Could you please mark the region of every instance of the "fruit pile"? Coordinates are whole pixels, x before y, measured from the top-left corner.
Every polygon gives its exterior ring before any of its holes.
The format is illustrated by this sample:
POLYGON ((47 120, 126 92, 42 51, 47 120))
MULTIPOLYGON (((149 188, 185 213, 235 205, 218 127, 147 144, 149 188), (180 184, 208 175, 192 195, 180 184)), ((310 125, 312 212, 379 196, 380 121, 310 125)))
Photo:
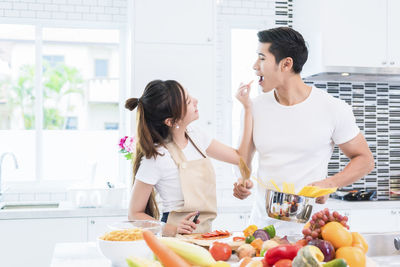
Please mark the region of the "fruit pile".
POLYGON ((335 211, 332 213, 327 209, 316 213, 312 216, 312 220, 304 227, 303 232, 304 238, 302 242, 305 244, 312 245, 318 247, 324 255, 324 262, 340 258, 345 260, 350 267, 363 267, 366 263, 366 254, 368 250, 368 245, 362 235, 356 232, 350 232, 347 222, 348 220, 347 216, 343 216, 335 211))

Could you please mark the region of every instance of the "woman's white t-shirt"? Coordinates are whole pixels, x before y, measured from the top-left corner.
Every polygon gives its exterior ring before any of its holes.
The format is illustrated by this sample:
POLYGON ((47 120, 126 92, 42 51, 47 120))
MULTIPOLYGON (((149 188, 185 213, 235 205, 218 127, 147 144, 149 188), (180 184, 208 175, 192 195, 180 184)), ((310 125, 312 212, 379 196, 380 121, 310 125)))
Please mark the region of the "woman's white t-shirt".
MULTIPOLYGON (((141 163, 136 175, 136 179, 143 182, 154 186, 162 201, 162 212, 169 212, 183 207, 184 201, 179 178, 178 168, 167 149, 161 146, 158 150, 163 156, 157 156, 156 159, 152 158, 148 159, 142 158, 141 163)), ((199 149, 204 153, 212 142, 212 138, 207 135, 197 127, 192 126, 187 129, 187 133, 199 149)), ((203 157, 197 150, 189 140, 187 146, 182 150, 185 156, 187 161, 197 160, 203 158, 203 157)))
MULTIPOLYGON (((310 95, 301 103, 291 106, 285 106, 278 103, 274 95, 274 91, 262 94, 253 100, 253 117, 254 121, 253 138, 256 149, 259 155, 258 178, 267 183, 271 178, 282 188, 282 182, 295 183, 296 193, 304 186, 313 182, 325 179, 328 174, 328 166, 335 144, 339 145, 349 141, 358 135, 360 131, 356 124, 352 109, 346 102, 330 95, 323 90, 312 87, 310 95)), ((263 186, 257 185, 256 196, 256 202, 252 209, 251 224, 255 224, 261 227, 272 223, 286 225, 293 230, 297 229, 295 225, 271 219, 267 216, 265 208, 265 190, 263 186)))

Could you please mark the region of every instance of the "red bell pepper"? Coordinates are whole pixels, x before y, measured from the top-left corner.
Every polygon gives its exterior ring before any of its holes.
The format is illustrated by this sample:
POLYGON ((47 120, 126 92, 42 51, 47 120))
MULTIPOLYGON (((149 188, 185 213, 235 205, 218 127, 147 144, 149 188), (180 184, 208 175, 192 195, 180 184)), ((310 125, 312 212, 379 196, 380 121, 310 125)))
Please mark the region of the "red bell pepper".
POLYGON ((267 263, 272 266, 273 265, 278 261, 282 259, 288 259, 293 260, 296 256, 300 247, 301 246, 297 246, 289 244, 285 244, 269 249, 265 254, 264 258, 267 263))

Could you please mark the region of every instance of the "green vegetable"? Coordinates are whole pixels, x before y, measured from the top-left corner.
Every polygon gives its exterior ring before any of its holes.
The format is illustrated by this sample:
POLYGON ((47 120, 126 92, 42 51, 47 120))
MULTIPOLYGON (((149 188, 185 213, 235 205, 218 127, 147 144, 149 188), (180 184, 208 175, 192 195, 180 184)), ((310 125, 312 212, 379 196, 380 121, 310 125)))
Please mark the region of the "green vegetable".
POLYGON ((260 252, 260 257, 264 257, 266 250, 267 249, 262 249, 260 252))
POLYGON ((246 237, 245 241, 248 245, 249 244, 256 239, 255 238, 253 235, 250 235, 246 237))
POLYGON ((324 264, 323 263, 323 267, 347 267, 347 262, 343 259, 335 259, 333 260, 328 262, 324 264))
POLYGON ((157 261, 153 261, 148 259, 131 256, 132 257, 127 258, 126 261, 129 267, 162 267, 161 263, 157 261))
POLYGON ((322 265, 323 264, 319 261, 322 259, 323 261, 323 256, 322 252, 318 251, 320 250, 314 246, 307 245, 299 250, 297 256, 293 259, 292 266, 297 267, 321 267, 322 265))
POLYGON ((270 225, 263 228, 263 230, 267 232, 269 236, 270 239, 274 238, 276 234, 276 231, 273 225, 270 225))

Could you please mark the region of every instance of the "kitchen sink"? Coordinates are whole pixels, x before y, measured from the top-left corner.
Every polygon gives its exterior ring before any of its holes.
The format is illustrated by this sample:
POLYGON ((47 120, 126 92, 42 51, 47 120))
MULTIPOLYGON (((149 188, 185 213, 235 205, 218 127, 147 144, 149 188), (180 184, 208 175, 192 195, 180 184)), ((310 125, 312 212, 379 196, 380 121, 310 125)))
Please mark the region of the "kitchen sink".
POLYGON ((362 234, 368 244, 369 248, 367 254, 369 257, 392 256, 400 256, 400 251, 395 248, 394 239, 396 238, 400 238, 400 232, 391 232, 389 233, 366 233, 362 234))
POLYGON ((5 204, 1 206, 0 205, 0 210, 10 210, 29 209, 40 209, 57 208, 59 207, 59 203, 15 203, 13 204, 5 204))

